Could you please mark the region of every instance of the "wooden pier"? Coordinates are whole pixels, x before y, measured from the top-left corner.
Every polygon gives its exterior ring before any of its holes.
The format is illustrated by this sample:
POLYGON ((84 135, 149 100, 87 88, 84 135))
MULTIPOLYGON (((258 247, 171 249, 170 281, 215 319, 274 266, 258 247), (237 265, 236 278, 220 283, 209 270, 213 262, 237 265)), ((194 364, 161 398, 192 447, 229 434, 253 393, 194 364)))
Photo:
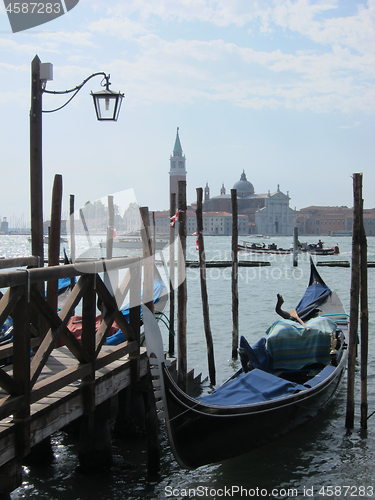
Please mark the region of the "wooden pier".
MULTIPOLYGON (((140 347, 141 259, 136 257, 87 262, 71 265, 38 268, 37 258, 32 257, 23 259, 1 260, 1 268, 12 266, 28 266, 27 269, 0 272, 0 288, 8 288, 0 300, 0 327, 10 315, 13 319, 13 343, 0 346, 0 496, 8 499, 10 492, 22 483, 22 461, 35 446, 49 438, 53 434, 81 416, 80 460, 90 466, 90 461, 112 460, 110 451, 103 452, 103 446, 111 447, 103 438, 107 433, 108 420, 116 414, 117 403, 124 391, 141 386, 142 378, 148 375, 148 361, 145 349, 140 347), (77 282, 59 312, 49 305, 43 292, 45 283, 61 278, 76 278, 77 282), (114 296, 110 294, 99 274, 126 268, 126 273, 114 296), (115 320, 128 340, 117 346, 105 346, 105 338, 115 320), (80 343, 67 327, 68 322, 77 307, 82 307, 82 333, 80 343), (117 304, 121 304, 128 293, 131 307, 129 323, 124 317, 117 304), (95 327, 98 298, 104 306, 99 329, 95 327)), ((146 413, 151 420, 156 416, 153 399, 146 394, 146 413)), ((157 449, 157 430, 148 436, 152 449, 157 449)), ((148 385, 146 378, 146 393, 148 385)))

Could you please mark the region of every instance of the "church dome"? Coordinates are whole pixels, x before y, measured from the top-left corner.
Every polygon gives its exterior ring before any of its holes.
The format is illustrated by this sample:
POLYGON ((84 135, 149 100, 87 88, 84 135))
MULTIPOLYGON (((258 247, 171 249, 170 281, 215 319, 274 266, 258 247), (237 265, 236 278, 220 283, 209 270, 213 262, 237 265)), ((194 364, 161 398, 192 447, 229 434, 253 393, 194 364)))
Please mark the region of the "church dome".
POLYGON ((239 181, 234 184, 233 189, 237 189, 237 196, 240 197, 244 197, 249 196, 254 194, 254 186, 248 181, 247 180, 246 175, 244 170, 239 181))

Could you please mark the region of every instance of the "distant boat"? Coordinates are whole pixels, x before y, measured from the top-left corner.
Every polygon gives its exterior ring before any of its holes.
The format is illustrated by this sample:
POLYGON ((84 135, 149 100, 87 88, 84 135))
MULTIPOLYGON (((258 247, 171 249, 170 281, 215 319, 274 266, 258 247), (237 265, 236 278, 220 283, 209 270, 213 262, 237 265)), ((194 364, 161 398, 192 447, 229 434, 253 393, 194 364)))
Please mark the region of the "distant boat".
POLYGON ((247 253, 268 254, 291 254, 293 251, 292 247, 288 249, 278 248, 276 244, 269 244, 266 248, 266 244, 262 245, 257 243, 251 243, 243 242, 243 244, 238 244, 238 251, 242 251, 247 253))
MULTIPOLYGON (((113 241, 113 248, 139 249, 142 249, 142 242, 141 238, 131 237, 125 238, 115 238, 113 241)), ((167 246, 169 242, 168 240, 159 239, 154 242, 156 250, 160 250, 167 246)), ((107 244, 106 242, 100 242, 99 245, 102 248, 106 248, 107 244)))
MULTIPOLYGON (((47 236, 46 235, 43 239, 43 243, 45 244, 49 244, 49 237, 47 236)), ((63 237, 60 237, 60 243, 68 243, 68 239, 63 237)), ((29 236, 28 241, 30 241, 31 243, 32 239, 31 236, 30 238, 29 236)))
POLYGON ((302 252, 306 252, 312 255, 322 255, 320 256, 329 255, 336 255, 340 253, 338 245, 334 247, 332 247, 324 248, 323 243, 319 244, 309 244, 303 243, 300 248, 301 253, 302 252))

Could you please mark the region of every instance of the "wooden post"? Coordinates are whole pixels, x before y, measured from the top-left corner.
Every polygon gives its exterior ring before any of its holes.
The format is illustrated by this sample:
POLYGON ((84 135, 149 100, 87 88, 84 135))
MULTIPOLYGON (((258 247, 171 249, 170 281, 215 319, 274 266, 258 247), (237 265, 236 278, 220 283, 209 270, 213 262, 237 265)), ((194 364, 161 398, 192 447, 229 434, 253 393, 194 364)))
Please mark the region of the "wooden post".
POLYGON ((131 378, 132 382, 137 382, 140 377, 140 338, 141 316, 141 280, 142 270, 141 261, 133 264, 129 269, 133 283, 130 289, 129 296, 129 322, 135 337, 134 339, 137 343, 137 351, 130 354, 131 364, 131 378))
POLYGON ((187 347, 186 338, 187 316, 187 294, 186 271, 186 239, 187 235, 186 224, 186 181, 178 181, 178 231, 179 237, 177 269, 178 275, 178 306, 177 321, 178 351, 178 361, 177 382, 180 388, 186 392, 187 388, 187 347))
POLYGON ((40 78, 40 59, 36 55, 32 62, 31 69, 31 98, 30 121, 30 190, 31 212, 31 249, 32 255, 40 257, 40 267, 44 266, 43 227, 43 195, 42 172, 42 90, 40 78))
MULTIPOLYGON (((170 291, 169 295, 170 311, 170 315, 169 324, 170 328, 169 339, 169 355, 172 356, 174 355, 175 345, 175 330, 174 326, 175 322, 175 293, 174 289, 175 285, 175 225, 171 223, 170 228, 169 258, 169 269, 170 291)), ((170 217, 174 216, 176 212, 176 193, 170 193, 170 217)))
POLYGON ((108 259, 112 259, 113 251, 113 246, 114 224, 114 209, 113 196, 109 195, 108 198, 108 212, 109 220, 107 229, 106 246, 106 258, 108 259))
POLYGON ((237 189, 231 189, 232 217, 232 320, 233 324, 232 335, 232 359, 237 359, 238 355, 238 330, 239 326, 238 321, 238 311, 239 307, 238 292, 238 216, 237 193, 237 189))
MULTIPOLYGON (((16 425, 15 433, 16 453, 16 458, 20 459, 29 454, 30 450, 30 346, 30 320, 29 316, 30 308, 30 299, 29 295, 30 291, 29 274, 27 274, 27 284, 23 286, 23 293, 13 310, 13 326, 14 330, 13 339, 13 379, 22 389, 22 394, 25 398, 23 407, 14 414, 13 421, 16 425)), ((17 293, 17 289, 11 288, 9 294, 17 293)))
POLYGON ((213 343, 211 330, 210 326, 209 311, 206 277, 206 268, 204 244, 203 233, 203 217, 202 212, 203 188, 197 188, 197 207, 196 214, 198 238, 200 272, 200 278, 204 327, 206 339, 210 381, 212 385, 216 385, 216 378, 213 343))
POLYGON ((293 240, 293 265, 294 267, 298 267, 298 227, 294 227, 293 240))
POLYGON ((70 219, 70 258, 72 263, 74 264, 75 262, 75 235, 74 214, 74 195, 70 195, 70 207, 69 211, 70 219))
POLYGON ((346 413, 346 427, 353 428, 354 424, 354 413, 355 405, 354 396, 355 374, 355 368, 357 349, 358 316, 359 312, 360 260, 361 223, 362 186, 362 174, 355 173, 353 177, 354 206, 353 213, 352 259, 351 274, 350 305, 350 318, 349 339, 348 362, 347 402, 346 413))
MULTIPOLYGON (((108 213, 109 219, 107 228, 106 241, 106 259, 112 259, 113 253, 113 248, 114 224, 114 207, 113 196, 109 195, 108 198, 108 213)), ((116 270, 111 271, 105 271, 104 276, 104 282, 107 288, 111 294, 114 294, 117 287, 118 281, 117 277, 119 272, 116 270)), ((105 308, 102 309, 103 316, 105 312, 105 308)))
MULTIPOLYGON (((51 220, 48 251, 48 266, 55 266, 59 265, 60 249, 61 221, 62 191, 62 175, 56 173, 54 180, 52 195, 51 220)), ((55 312, 57 312, 58 302, 58 280, 47 281, 47 302, 55 312)))
POLYGON ((143 252, 144 279, 143 290, 143 302, 149 309, 154 314, 154 303, 153 299, 154 291, 154 257, 152 251, 152 243, 150 229, 149 211, 148 207, 139 207, 142 223, 141 236, 142 240, 143 252))
POLYGON ((367 240, 363 222, 363 199, 362 202, 361 232, 360 255, 360 320, 361 342, 361 429, 367 429, 368 409, 367 391, 368 343, 368 324, 369 320, 368 303, 368 283, 367 260, 367 240))
POLYGON ((92 244, 89 232, 82 209, 80 209, 79 212, 80 216, 85 232, 90 248, 91 246, 92 248, 92 244))

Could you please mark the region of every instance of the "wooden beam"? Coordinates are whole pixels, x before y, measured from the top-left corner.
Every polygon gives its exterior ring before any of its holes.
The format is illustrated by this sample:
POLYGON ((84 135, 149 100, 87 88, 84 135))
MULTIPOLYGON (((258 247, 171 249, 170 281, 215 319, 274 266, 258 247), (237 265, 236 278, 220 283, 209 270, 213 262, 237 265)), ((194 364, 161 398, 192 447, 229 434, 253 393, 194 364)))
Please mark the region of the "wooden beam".
POLYGON ((177 381, 180 388, 186 392, 187 386, 187 342, 186 338, 187 316, 187 293, 186 270, 186 239, 187 235, 186 222, 186 181, 178 181, 178 232, 179 236, 178 255, 178 305, 177 326, 178 348, 178 362, 177 381))
POLYGON ((237 359, 238 355, 239 318, 238 280, 238 218, 237 189, 231 189, 232 215, 232 322, 233 326, 232 329, 232 359, 237 359))
POLYGON ((203 233, 203 216, 202 212, 203 194, 203 190, 201 187, 196 189, 197 195, 197 207, 196 214, 198 238, 199 261, 200 271, 200 278, 203 316, 208 358, 208 362, 210 381, 212 385, 216 385, 216 374, 214 358, 214 353, 212 336, 210 324, 209 313, 208 297, 206 277, 206 264, 203 233))
POLYGON ((355 368, 357 352, 357 338, 359 309, 360 275, 360 252, 361 230, 361 215, 362 193, 362 174, 357 173, 353 175, 353 193, 354 197, 353 218, 352 255, 351 278, 350 301, 350 319, 348 353, 348 371, 347 394, 346 419, 346 427, 353 428, 354 424, 355 399, 354 395, 355 381, 355 368))

